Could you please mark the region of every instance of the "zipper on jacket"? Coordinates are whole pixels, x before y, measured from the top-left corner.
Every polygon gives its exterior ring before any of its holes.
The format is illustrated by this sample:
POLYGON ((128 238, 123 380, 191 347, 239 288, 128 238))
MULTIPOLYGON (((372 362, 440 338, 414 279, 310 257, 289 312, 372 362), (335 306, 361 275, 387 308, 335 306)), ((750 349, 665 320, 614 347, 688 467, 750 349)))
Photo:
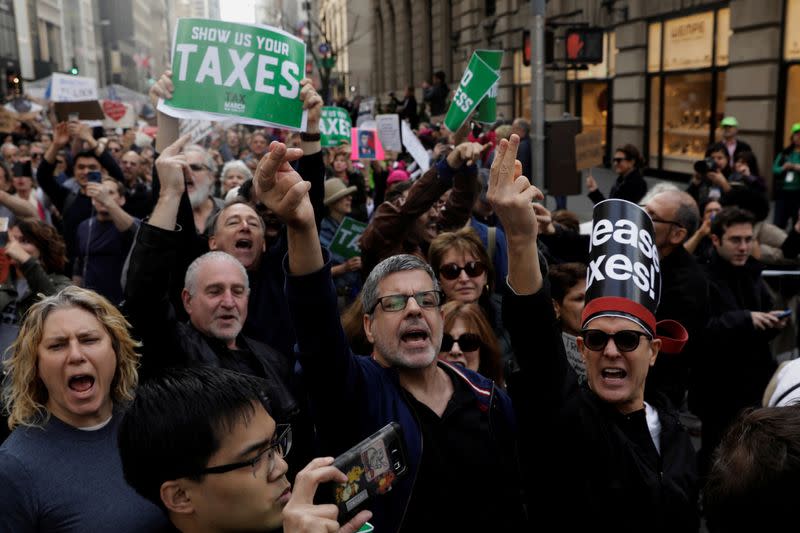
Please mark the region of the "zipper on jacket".
MULTIPOLYGON (((404 507, 403 513, 397 527, 396 531, 400 531, 402 528, 412 496, 418 474, 422 464, 422 457, 424 450, 424 441, 422 433, 420 429, 419 431, 420 451, 419 464, 414 474, 414 476, 407 500, 404 507)), ((409 401, 407 397, 408 392, 400 386, 404 399, 418 426, 418 429, 422 426, 415 410, 409 401)))

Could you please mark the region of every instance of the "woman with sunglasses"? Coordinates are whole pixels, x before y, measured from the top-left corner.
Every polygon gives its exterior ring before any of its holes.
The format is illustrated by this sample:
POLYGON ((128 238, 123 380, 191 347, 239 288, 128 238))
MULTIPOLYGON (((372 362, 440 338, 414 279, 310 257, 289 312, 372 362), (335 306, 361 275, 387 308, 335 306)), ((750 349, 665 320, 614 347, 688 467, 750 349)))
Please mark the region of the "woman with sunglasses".
POLYGON ((117 432, 121 419, 120 408, 132 399, 138 381, 136 343, 129 334, 127 321, 110 302, 92 291, 72 286, 35 304, 28 312, 4 369, 7 375, 3 396, 4 407, 9 414, 8 426, 14 431, 0 449, 0 513, 3 531, 25 532, 48 531, 75 532, 126 532, 161 531, 168 523, 159 509, 139 496, 124 481, 117 444, 117 432))
POLYGON ((491 379, 499 385, 503 386, 502 368, 499 344, 495 335, 481 308, 476 304, 451 301, 443 306, 444 322, 444 332, 440 350, 439 359, 454 364, 460 365, 491 379))
MULTIPOLYGON (((623 199, 637 204, 647 192, 647 184, 640 172, 643 165, 643 160, 638 149, 630 143, 617 148, 612 160, 614 170, 618 176, 610 191, 609 198, 623 199)), ((595 204, 607 199, 598 188, 597 182, 591 174, 586 179, 586 185, 589 192, 588 196, 595 204)))
POLYGON ((494 292, 495 275, 493 265, 479 237, 472 228, 463 228, 453 232, 442 233, 432 241, 429 250, 429 263, 437 276, 447 301, 455 301, 463 303, 475 303, 480 306, 500 343, 503 361, 509 359, 512 354, 508 337, 500 318, 499 299, 494 292))

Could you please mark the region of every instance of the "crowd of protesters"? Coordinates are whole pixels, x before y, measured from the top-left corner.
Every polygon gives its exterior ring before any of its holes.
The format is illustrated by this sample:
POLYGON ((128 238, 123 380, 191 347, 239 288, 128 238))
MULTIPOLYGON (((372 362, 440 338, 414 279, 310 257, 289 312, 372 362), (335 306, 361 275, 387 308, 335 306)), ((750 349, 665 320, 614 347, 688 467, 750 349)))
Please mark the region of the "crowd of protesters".
MULTIPOLYGON (((711 532, 741 531, 746 509, 780 525, 793 506, 780 493, 797 487, 800 424, 790 401, 800 397, 800 375, 791 363, 778 367, 776 337, 797 348, 791 314, 796 289, 766 283, 764 266, 800 267, 800 123, 771 166, 777 202, 772 223, 766 183, 732 116, 720 122, 721 140, 710 147, 687 186, 663 182, 648 190, 647 170, 637 147, 627 144, 614 150, 615 183, 606 196, 591 175, 585 183, 593 203, 619 198, 641 206, 653 221, 652 245, 660 260, 662 289, 655 320, 677 321, 689 335, 678 349, 653 327, 616 309, 587 318, 585 308, 590 243, 575 212, 545 209, 541 192, 530 184, 530 125, 524 117, 450 132, 441 123, 451 93, 442 72, 418 90, 411 86, 387 108, 409 122, 428 154, 430 166, 424 173, 407 153, 390 154, 385 161, 353 159, 350 145, 322 149, 320 130, 322 99, 307 79, 300 86, 308 127, 301 133, 239 125, 215 130, 198 142, 179 134, 179 120, 157 112, 154 138, 140 129, 108 131, 46 113, 3 134, 0 165, 0 341, 4 369, 0 462, 0 531, 355 531, 368 520, 377 531, 529 531, 547 516, 565 530, 697 532, 705 514, 711 532), (371 495, 366 508, 344 523, 323 485, 354 480, 332 466, 334 458, 391 422, 400 424, 408 471, 385 495, 371 495), (333 243, 347 216, 366 225, 356 256, 345 256, 333 243), (757 461, 761 443, 767 441, 789 460, 757 461), (693 414, 701 423, 699 435, 690 432, 681 421, 693 414)), ((152 101, 172 96, 171 72, 166 71, 150 90, 152 101)), ((358 103, 338 102, 357 118, 358 103)))

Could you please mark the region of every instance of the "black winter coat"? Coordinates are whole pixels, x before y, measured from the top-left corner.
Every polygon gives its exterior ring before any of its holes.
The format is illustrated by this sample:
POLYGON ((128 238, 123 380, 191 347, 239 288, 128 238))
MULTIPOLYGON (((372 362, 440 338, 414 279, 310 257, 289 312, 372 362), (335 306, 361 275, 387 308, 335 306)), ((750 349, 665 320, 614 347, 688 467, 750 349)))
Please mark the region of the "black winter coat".
POLYGON ((696 506, 698 489, 694 449, 676 414, 662 397, 648 402, 657 409, 661 426, 659 455, 653 446, 642 411, 626 416, 598 397, 586 386, 579 386, 576 374, 568 362, 547 286, 534 295, 519 296, 509 290, 503 301, 503 320, 510 333, 519 368, 508 379, 522 439, 522 459, 528 494, 538 496, 529 500, 529 515, 557 517, 560 531, 668 532, 673 533, 698 531, 699 519, 696 506))

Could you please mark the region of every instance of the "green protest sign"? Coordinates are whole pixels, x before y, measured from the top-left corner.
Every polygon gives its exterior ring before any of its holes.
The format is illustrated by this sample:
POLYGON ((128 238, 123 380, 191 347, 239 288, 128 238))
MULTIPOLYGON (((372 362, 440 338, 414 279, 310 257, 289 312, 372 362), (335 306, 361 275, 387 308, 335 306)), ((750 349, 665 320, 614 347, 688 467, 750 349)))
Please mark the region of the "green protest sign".
POLYGON ((345 217, 339 226, 333 238, 329 247, 330 251, 347 259, 361 255, 361 252, 358 243, 359 238, 366 228, 367 224, 353 219, 349 217, 345 217))
POLYGON ((300 99, 300 80, 304 77, 306 46, 303 41, 279 29, 258 25, 249 25, 202 19, 183 18, 178 20, 174 36, 172 57, 174 90, 172 99, 159 102, 158 109, 169 115, 186 119, 221 120, 227 117, 235 117, 241 123, 285 128, 295 130, 305 130, 307 113, 303 111, 300 99))
MULTIPOLYGON (((476 120, 481 123, 490 124, 496 122, 496 99, 499 82, 499 78, 491 87, 488 93, 479 104, 476 120)), ((478 50, 474 53, 482 58, 490 68, 491 67, 499 76, 502 64, 503 50, 478 50)))
POLYGON ((491 88, 499 78, 499 73, 490 67, 477 53, 473 53, 469 63, 460 81, 458 89, 448 110, 444 123, 449 130, 454 132, 458 130, 470 114, 487 94, 491 88))
POLYGON ((337 107, 323 107, 320 122, 321 144, 323 148, 337 147, 344 143, 350 143, 352 123, 350 115, 345 109, 337 107))

